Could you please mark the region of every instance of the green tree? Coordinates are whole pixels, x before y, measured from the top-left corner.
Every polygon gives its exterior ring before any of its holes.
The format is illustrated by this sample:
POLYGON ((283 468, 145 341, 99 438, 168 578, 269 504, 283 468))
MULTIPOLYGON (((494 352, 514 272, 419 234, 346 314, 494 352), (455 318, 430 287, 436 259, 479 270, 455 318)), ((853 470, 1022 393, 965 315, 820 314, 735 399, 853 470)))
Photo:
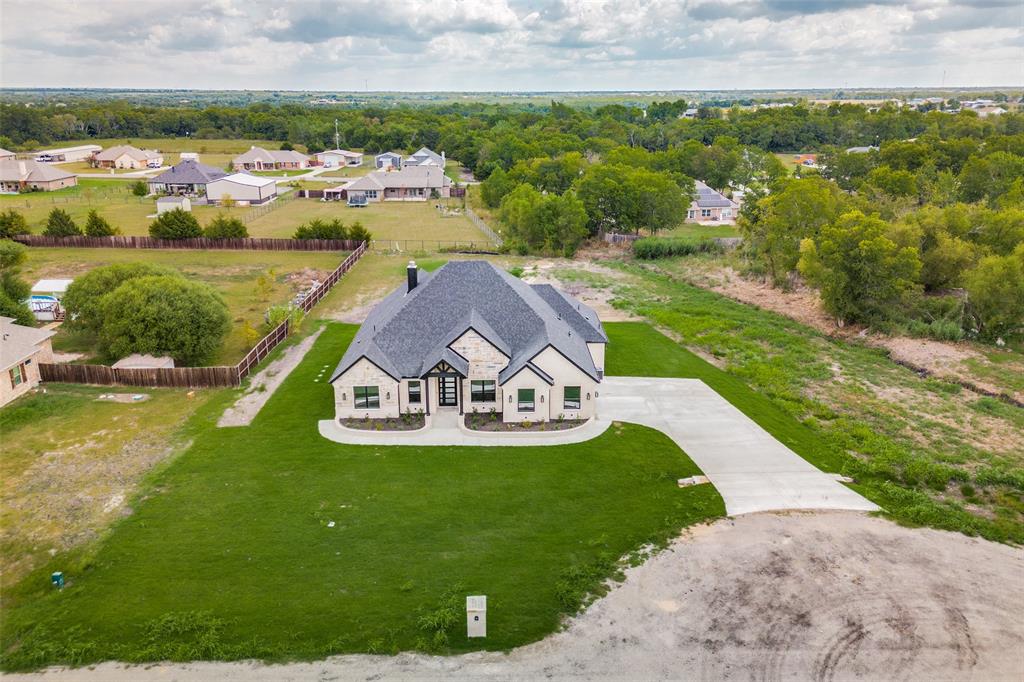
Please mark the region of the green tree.
POLYGON ((493 208, 497 208, 500 204, 502 199, 517 186, 516 181, 509 177, 509 175, 504 169, 496 168, 487 179, 480 183, 480 190, 481 198, 486 206, 493 208))
POLYGON ((142 197, 146 196, 149 192, 147 183, 141 180, 138 180, 132 184, 131 190, 133 195, 138 197, 142 197))
POLYGON ((892 196, 903 197, 916 196, 918 192, 915 175, 909 171, 903 170, 896 170, 886 165, 875 167, 868 175, 866 183, 892 196))
POLYGON ((62 209, 54 208, 49 214, 43 234, 47 236, 56 237, 61 237, 81 235, 82 231, 75 223, 69 214, 62 209))
POLYGON ((84 231, 87 236, 94 237, 104 237, 119 234, 119 230, 113 227, 105 218, 101 217, 95 209, 88 212, 84 231))
POLYGON ((976 268, 965 274, 965 287, 968 293, 969 309, 980 337, 989 341, 1001 337, 1020 337, 1024 332, 1024 245, 1020 245, 1012 254, 1004 256, 989 256, 981 259, 976 268))
POLYGON ((971 267, 977 259, 977 248, 972 244, 958 237, 942 232, 936 235, 934 245, 922 253, 921 281, 927 291, 933 291, 956 287, 961 284, 964 271, 971 267))
POLYGON ((69 314, 64 325, 71 329, 81 330, 97 334, 102 324, 102 305, 103 297, 117 288, 123 283, 132 279, 150 276, 181 276, 177 272, 166 267, 140 262, 134 263, 121 263, 98 267, 76 278, 69 286, 62 300, 62 304, 69 314))
POLYGON ((745 237, 745 245, 749 254, 764 265, 769 275, 776 284, 782 284, 797 265, 801 240, 808 238, 814 239, 823 227, 837 218, 845 204, 842 194, 835 184, 820 178, 802 178, 786 181, 781 189, 757 201, 756 208, 744 209, 738 224, 745 237))
POLYGON ((178 364, 195 365, 208 361, 218 352, 225 336, 231 328, 229 311, 220 294, 207 284, 188 280, 179 276, 149 276, 128 280, 103 297, 99 338, 113 359, 135 353, 172 356, 178 364))
POLYGON ((805 238, 800 245, 799 272, 819 289, 824 307, 841 321, 869 323, 891 318, 906 294, 914 289, 921 266, 916 250, 909 247, 900 247, 885 235, 887 227, 885 221, 853 211, 843 215, 833 224, 823 226, 816 238, 805 238))
POLYGON ((13 236, 29 233, 27 222, 22 214, 13 209, 0 212, 0 239, 8 239, 13 236))
POLYGON ((686 190, 666 174, 645 169, 619 165, 598 164, 589 167, 577 184, 576 193, 584 207, 589 219, 588 225, 592 235, 607 231, 618 232, 637 232, 644 228, 653 234, 662 229, 670 229, 682 223, 693 191, 692 183, 686 190))
POLYGON ((203 233, 205 237, 214 239, 245 238, 249 236, 246 226, 240 219, 220 213, 204 228, 203 233))
POLYGON ((294 239, 349 239, 349 231, 341 220, 336 218, 328 221, 317 218, 299 226, 293 236, 294 239))
POLYGON ((1015 181, 1024 176, 1024 157, 1002 151, 999 151, 983 157, 975 155, 968 159, 959 175, 961 198, 967 202, 986 200, 994 202, 1011 190, 1015 181))
POLYGON ((582 202, 571 191, 563 195, 543 194, 531 185, 523 183, 507 195, 502 202, 499 217, 505 229, 504 235, 510 247, 523 254, 531 252, 555 253, 571 256, 587 236, 587 215, 582 202))
POLYGON ((360 221, 356 221, 348 227, 347 234, 347 239, 351 240, 368 242, 372 240, 372 235, 368 229, 364 227, 360 221))
POLYGON ((31 310, 25 302, 30 297, 30 285, 20 277, 20 269, 27 258, 27 248, 23 245, 3 238, 0 242, 0 316, 14 318, 16 323, 27 326, 34 326, 35 318, 31 310))
POLYGON ((162 239, 183 239, 199 237, 203 236, 202 228, 191 212, 178 208, 160 214, 150 225, 149 232, 152 237, 162 239))

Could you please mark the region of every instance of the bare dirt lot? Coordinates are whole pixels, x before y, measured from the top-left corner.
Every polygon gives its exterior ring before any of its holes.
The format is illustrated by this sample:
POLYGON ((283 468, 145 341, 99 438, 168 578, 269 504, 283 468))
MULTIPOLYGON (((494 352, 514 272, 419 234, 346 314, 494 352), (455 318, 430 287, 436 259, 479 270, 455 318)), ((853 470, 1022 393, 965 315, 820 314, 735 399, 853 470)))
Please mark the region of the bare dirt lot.
POLYGON ((58 670, 10 679, 105 680, 202 680, 451 679, 542 679, 859 680, 1021 680, 1024 674, 1024 550, 941 531, 904 528, 884 520, 847 512, 749 515, 692 530, 647 563, 628 571, 626 581, 569 623, 563 632, 510 653, 480 653, 450 658, 405 654, 396 657, 344 656, 321 662, 269 667, 256 663, 205 663, 127 668, 112 663, 85 670, 58 670))

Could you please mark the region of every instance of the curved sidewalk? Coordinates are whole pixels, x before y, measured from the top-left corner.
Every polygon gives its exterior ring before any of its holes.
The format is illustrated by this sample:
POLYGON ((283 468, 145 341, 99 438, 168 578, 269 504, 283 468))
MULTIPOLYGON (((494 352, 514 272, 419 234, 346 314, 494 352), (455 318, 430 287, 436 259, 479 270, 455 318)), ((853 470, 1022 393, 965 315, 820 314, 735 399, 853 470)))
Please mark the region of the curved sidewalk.
POLYGON ((365 431, 343 427, 335 420, 320 420, 319 433, 324 437, 335 442, 347 444, 388 446, 393 445, 418 446, 548 446, 578 443, 592 439, 602 434, 610 425, 610 420, 592 419, 582 426, 562 431, 550 431, 541 433, 523 432, 474 432, 459 426, 457 415, 430 415, 426 427, 413 431, 365 431))

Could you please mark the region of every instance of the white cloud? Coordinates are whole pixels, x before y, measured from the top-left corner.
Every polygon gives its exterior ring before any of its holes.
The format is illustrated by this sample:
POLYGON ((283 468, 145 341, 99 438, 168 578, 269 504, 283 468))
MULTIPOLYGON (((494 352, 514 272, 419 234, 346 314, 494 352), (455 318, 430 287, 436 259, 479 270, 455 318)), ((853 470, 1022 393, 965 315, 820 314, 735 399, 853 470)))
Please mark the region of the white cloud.
POLYGON ((5 86, 229 88, 236 89, 361 89, 365 81, 375 89, 416 90, 480 90, 653 89, 937 85, 944 70, 950 85, 1020 85, 1024 78, 1024 2, 1013 0, 650 0, 344 0, 4 0, 0 6, 0 84, 5 86))

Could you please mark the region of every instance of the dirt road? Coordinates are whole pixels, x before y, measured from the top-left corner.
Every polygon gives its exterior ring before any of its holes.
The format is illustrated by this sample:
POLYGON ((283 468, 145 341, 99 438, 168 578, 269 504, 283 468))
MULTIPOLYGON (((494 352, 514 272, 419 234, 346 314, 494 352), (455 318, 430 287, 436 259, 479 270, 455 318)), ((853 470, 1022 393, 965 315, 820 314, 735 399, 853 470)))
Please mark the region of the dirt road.
POLYGON ((343 656, 316 663, 268 666, 253 663, 169 665, 133 669, 109 664, 88 670, 60 671, 11 679, 50 679, 115 682, 131 680, 216 680, 220 682, 347 679, 518 679, 863 680, 1021 680, 1024 669, 1024 550, 930 529, 908 529, 854 512, 747 515, 695 529, 652 560, 629 571, 627 580, 569 624, 563 632, 507 654, 483 653, 447 658, 405 654, 397 657, 343 656))

